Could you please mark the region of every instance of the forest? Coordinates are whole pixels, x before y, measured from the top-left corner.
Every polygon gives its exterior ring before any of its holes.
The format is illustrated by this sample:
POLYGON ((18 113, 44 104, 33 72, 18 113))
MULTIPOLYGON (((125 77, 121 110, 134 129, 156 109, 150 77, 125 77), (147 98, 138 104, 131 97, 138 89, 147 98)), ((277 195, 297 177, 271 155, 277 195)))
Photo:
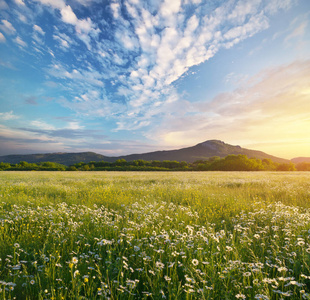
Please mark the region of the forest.
POLYGON ((310 163, 306 162, 295 164, 291 162, 285 163, 279 163, 275 162, 270 159, 263 159, 249 158, 245 155, 228 155, 227 157, 221 158, 217 156, 204 160, 197 160, 192 163, 166 160, 162 161, 149 161, 141 160, 127 161, 124 159, 119 159, 114 162, 99 161, 99 162, 92 161, 88 163, 84 162, 81 162, 68 166, 54 162, 29 163, 24 161, 14 164, 0 162, 0 171, 310 171, 310 163))

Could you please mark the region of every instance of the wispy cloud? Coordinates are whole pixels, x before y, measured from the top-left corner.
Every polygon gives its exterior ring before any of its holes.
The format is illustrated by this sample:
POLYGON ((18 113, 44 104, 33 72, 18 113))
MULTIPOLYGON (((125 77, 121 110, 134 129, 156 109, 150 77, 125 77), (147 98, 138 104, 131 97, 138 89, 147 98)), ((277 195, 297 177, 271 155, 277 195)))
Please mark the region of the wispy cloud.
POLYGON ((305 21, 303 22, 294 29, 293 32, 292 32, 285 38, 285 42, 287 42, 291 40, 292 39, 299 37, 303 37, 306 31, 306 26, 307 28, 308 23, 309 22, 305 21))
POLYGON ((23 0, 14 0, 16 4, 17 3, 18 5, 25 6, 25 4, 23 0))
POLYGON ((0 30, 8 35, 14 35, 16 32, 16 30, 12 24, 8 21, 4 19, 4 21, 3 19, 0 26, 0 30))
POLYGON ((19 118, 20 117, 16 115, 12 112, 14 111, 10 111, 8 112, 3 112, 5 113, 0 112, 0 120, 6 121, 10 120, 14 120, 19 118))
POLYGON ((28 153, 50 152, 61 151, 65 151, 66 148, 62 142, 60 142, 56 139, 51 139, 45 136, 38 137, 36 134, 17 129, 13 129, 0 124, 0 138, 1 144, 0 155, 28 153))
POLYGON ((42 130, 53 130, 56 128, 52 125, 50 125, 45 122, 41 120, 35 120, 30 123, 32 126, 40 128, 42 130))
POLYGON ((0 31, 0 42, 2 43, 6 42, 6 39, 2 33, 0 31))
MULTIPOLYGON (((68 121, 65 126, 58 128, 40 119, 31 121, 26 127, 11 128, 0 124, 0 142, 1 144, 0 155, 12 154, 29 153, 64 151, 66 152, 70 151, 74 152, 81 151, 89 151, 90 144, 97 147, 95 148, 100 152, 105 149, 105 145, 110 142, 107 140, 107 136, 102 133, 102 130, 94 130, 86 129, 77 121, 68 121)), ((0 114, 0 119, 7 118, 13 119, 12 112, 0 114)))
POLYGON ((26 42, 22 40, 18 35, 14 40, 19 46, 23 47, 27 47, 28 46, 26 42))
POLYGON ((37 32, 42 35, 45 35, 45 33, 41 27, 35 24, 34 26, 33 24, 33 29, 37 32))

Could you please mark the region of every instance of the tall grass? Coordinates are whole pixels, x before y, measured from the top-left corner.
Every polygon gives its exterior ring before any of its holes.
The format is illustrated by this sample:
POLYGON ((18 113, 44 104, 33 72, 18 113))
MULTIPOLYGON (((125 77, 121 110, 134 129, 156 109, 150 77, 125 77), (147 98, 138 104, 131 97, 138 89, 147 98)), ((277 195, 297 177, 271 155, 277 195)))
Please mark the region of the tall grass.
POLYGON ((288 297, 292 299, 310 299, 310 173, 278 173, 214 172, 210 173, 114 172, 1 172, 0 180, 0 299, 94 299, 280 299, 288 297))

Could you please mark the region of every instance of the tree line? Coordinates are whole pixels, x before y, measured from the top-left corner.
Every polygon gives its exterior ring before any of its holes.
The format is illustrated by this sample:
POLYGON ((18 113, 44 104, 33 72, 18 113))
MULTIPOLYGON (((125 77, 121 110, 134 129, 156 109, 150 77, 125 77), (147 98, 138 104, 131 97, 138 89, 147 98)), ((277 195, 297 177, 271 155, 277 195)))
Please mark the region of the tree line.
POLYGON ((127 161, 124 159, 119 159, 114 162, 101 161, 97 162, 93 161, 88 163, 81 162, 68 166, 53 162, 30 163, 23 161, 17 164, 13 164, 0 162, 0 171, 297 171, 310 171, 310 163, 305 162, 294 164, 292 162, 284 163, 279 163, 275 162, 270 159, 263 159, 249 158, 245 155, 229 155, 223 158, 215 156, 205 160, 198 160, 192 163, 185 162, 171 161, 166 160, 162 161, 149 161, 141 160, 127 161))

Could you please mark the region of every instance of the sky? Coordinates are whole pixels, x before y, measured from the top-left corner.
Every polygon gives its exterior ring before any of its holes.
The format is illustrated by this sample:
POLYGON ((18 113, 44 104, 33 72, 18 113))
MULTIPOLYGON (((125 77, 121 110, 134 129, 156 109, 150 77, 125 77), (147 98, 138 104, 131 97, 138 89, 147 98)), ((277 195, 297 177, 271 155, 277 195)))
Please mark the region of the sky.
POLYGON ((310 0, 0 0, 0 155, 63 152, 79 152, 90 151, 111 156, 182 148, 213 139, 289 159, 301 156, 310 156, 310 0))

